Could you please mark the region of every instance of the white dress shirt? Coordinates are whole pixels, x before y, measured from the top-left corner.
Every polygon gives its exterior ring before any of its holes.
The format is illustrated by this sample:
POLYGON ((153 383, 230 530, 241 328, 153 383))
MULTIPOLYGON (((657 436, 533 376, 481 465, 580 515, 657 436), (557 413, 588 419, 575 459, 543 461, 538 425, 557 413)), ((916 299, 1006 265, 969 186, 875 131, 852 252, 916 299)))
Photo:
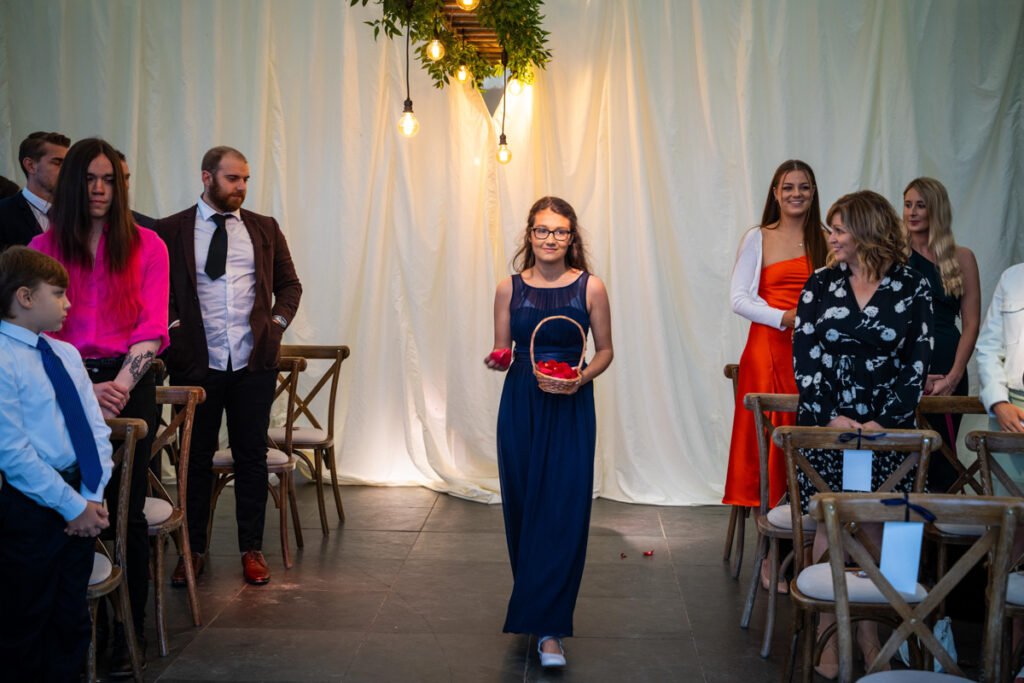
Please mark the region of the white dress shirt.
POLYGON ((33 193, 26 187, 22 189, 22 193, 29 205, 39 225, 43 232, 47 231, 50 228, 48 214, 52 203, 39 197, 33 193))
POLYGON ((980 383, 980 399, 990 414, 993 404, 1010 400, 1009 392, 1021 393, 1024 389, 1024 291, 1024 264, 1018 264, 1004 271, 995 290, 975 346, 975 355, 978 367, 980 383))
POLYGON ((99 489, 93 493, 83 485, 77 492, 66 483, 59 473, 73 467, 77 460, 63 414, 37 348, 38 334, 7 321, 0 321, 0 470, 4 477, 4 485, 12 486, 38 504, 56 510, 67 521, 73 520, 85 510, 87 501, 101 502, 112 471, 112 449, 109 430, 103 417, 87 372, 78 351, 70 344, 47 337, 47 341, 68 372, 77 390, 97 445, 102 473, 99 489))
POLYGON ((250 316, 254 304, 256 283, 254 253, 252 241, 238 211, 227 214, 226 225, 228 243, 225 275, 214 281, 205 272, 207 256, 216 225, 210 218, 217 212, 200 198, 195 223, 195 241, 196 281, 209 355, 209 368, 221 371, 226 370, 230 358, 232 370, 240 370, 247 367, 253 344, 250 316))
POLYGON ((739 315, 751 321, 781 330, 787 329, 782 323, 785 310, 771 307, 759 294, 759 282, 762 269, 763 240, 760 227, 754 227, 745 234, 738 251, 731 280, 730 294, 732 310, 739 315))

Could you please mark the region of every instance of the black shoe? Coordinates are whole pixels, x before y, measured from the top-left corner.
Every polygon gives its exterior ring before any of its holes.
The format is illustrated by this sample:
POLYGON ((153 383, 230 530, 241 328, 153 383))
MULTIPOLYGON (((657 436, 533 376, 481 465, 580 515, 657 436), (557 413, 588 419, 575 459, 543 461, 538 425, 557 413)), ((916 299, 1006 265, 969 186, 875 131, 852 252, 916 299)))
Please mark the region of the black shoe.
MULTIPOLYGON (((134 674, 123 624, 115 623, 113 634, 113 651, 110 659, 108 674, 110 678, 131 678, 134 674)), ((145 671, 146 667, 145 653, 146 649, 146 639, 142 636, 136 634, 136 642, 141 671, 145 671)))

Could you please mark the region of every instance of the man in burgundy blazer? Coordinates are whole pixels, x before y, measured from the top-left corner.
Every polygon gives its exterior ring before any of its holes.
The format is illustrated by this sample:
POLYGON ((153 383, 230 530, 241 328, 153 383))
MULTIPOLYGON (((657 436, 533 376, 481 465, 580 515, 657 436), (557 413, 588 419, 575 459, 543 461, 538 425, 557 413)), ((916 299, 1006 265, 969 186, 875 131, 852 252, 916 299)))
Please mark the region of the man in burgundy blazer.
MULTIPOLYGON (((170 346, 164 357, 173 384, 203 386, 208 398, 198 407, 194 423, 187 498, 189 534, 197 576, 202 571, 207 544, 207 527, 212 486, 212 465, 222 417, 225 412, 235 472, 236 521, 245 580, 256 585, 267 583, 271 575, 261 552, 267 493, 267 432, 276 381, 282 335, 297 311, 302 291, 285 239, 275 219, 242 209, 250 170, 242 153, 230 147, 216 147, 205 153, 202 164, 203 194, 196 206, 156 222, 155 229, 167 244, 170 257, 170 346)), ((171 583, 185 585, 185 564, 180 557, 171 583)))

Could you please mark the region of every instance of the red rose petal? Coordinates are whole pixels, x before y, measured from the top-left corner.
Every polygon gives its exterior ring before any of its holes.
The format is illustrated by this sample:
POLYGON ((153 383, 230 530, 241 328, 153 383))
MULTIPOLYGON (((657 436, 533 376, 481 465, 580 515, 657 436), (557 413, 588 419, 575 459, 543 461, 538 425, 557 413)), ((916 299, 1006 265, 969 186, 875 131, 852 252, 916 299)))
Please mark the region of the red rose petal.
POLYGON ((626 553, 622 552, 624 553, 620 553, 620 559, 625 559, 628 557, 626 553))
POLYGON ((644 551, 643 554, 646 557, 650 557, 654 555, 654 550, 647 550, 649 551, 644 551))

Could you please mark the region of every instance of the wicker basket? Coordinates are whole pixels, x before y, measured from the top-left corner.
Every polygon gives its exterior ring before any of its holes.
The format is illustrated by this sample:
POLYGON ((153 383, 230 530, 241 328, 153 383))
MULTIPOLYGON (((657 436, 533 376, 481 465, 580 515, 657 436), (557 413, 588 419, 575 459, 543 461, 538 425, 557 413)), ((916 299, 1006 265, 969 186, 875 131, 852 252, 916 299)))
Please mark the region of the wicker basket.
POLYGON ((581 372, 587 349, 587 337, 581 325, 571 317, 560 315, 545 317, 536 326, 531 336, 530 347, 530 356, 532 368, 540 389, 546 393, 566 395, 575 393, 580 383, 579 377, 581 372), (575 367, 578 377, 574 379, 562 379, 543 374, 537 370, 537 365, 534 354, 535 338, 539 329, 545 324, 554 320, 567 320, 577 327, 581 335, 583 344, 579 360, 575 367))

